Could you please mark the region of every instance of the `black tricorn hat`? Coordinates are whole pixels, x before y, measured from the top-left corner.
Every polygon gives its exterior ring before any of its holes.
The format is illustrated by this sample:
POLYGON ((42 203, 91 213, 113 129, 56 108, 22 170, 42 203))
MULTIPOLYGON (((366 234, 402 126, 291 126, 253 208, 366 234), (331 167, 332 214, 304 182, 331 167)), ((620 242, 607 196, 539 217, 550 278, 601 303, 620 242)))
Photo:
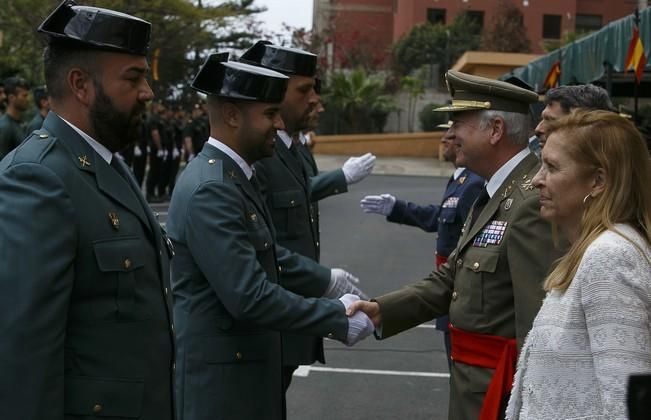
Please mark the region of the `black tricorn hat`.
POLYGON ((229 53, 218 53, 209 56, 195 77, 191 85, 194 89, 209 95, 240 100, 255 101, 269 103, 279 103, 283 101, 289 77, 275 71, 268 69, 235 61, 228 61, 229 53))
POLYGON ((90 6, 79 6, 72 0, 64 0, 40 25, 37 31, 45 36, 49 43, 71 43, 81 47, 127 53, 135 55, 146 55, 149 47, 151 24, 139 18, 116 11, 90 6))
POLYGON ((314 77, 316 73, 317 63, 317 56, 309 52, 302 50, 288 47, 284 47, 272 44, 268 41, 258 41, 242 55, 239 61, 250 64, 267 68, 288 75, 297 75, 310 77, 314 77))

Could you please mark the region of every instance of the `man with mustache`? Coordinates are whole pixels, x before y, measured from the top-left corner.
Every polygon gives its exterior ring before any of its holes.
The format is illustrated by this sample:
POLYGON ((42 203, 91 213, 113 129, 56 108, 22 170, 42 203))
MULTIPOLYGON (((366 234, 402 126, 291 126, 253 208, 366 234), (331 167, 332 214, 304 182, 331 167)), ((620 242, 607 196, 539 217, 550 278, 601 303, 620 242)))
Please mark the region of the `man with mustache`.
POLYGON ((0 162, 0 265, 0 372, 0 419, 62 419, 99 416, 120 419, 173 420, 173 393, 174 347, 169 278, 169 259, 171 248, 125 164, 116 156, 137 134, 142 112, 153 94, 146 80, 150 23, 115 11, 85 6, 66 0, 37 28, 47 42, 44 58, 45 78, 51 98, 51 110, 40 128, 0 162))

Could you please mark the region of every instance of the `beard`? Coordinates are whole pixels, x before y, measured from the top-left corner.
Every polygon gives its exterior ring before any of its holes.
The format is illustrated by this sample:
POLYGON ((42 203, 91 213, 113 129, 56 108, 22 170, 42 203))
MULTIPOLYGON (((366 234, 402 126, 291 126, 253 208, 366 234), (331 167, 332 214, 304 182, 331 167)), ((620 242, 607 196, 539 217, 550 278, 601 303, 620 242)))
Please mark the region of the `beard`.
POLYGON ((138 140, 138 136, 141 132, 140 128, 142 123, 140 116, 144 111, 145 105, 139 102, 134 105, 130 112, 126 113, 118 110, 111 99, 103 90, 101 83, 95 82, 96 98, 89 110, 90 121, 98 141, 113 153, 120 151, 138 140))

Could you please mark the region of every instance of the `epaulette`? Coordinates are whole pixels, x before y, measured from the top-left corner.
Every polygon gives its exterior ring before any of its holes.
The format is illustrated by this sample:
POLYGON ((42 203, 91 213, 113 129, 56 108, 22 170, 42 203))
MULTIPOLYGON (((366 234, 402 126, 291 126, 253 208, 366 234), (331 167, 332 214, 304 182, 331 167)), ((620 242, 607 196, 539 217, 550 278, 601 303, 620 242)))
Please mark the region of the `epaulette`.
POLYGON ((53 146, 55 143, 57 138, 49 133, 48 130, 40 129, 32 132, 17 148, 14 154, 13 163, 34 162, 40 162, 53 146))

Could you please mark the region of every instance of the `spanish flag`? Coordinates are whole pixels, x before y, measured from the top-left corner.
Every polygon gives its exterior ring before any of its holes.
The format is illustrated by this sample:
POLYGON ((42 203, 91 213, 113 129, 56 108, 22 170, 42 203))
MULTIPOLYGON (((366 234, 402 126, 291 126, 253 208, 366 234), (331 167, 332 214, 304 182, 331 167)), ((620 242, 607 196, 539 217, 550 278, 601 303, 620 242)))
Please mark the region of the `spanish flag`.
POLYGON ((647 62, 643 45, 639 35, 639 29, 635 24, 633 27, 633 35, 630 41, 625 62, 625 71, 632 69, 634 70, 637 83, 639 84, 641 80, 643 72, 647 62))
POLYGON ((548 89, 554 88, 554 87, 558 86, 560 80, 561 70, 561 65, 560 60, 557 60, 552 66, 549 71, 544 81, 543 86, 548 89))

